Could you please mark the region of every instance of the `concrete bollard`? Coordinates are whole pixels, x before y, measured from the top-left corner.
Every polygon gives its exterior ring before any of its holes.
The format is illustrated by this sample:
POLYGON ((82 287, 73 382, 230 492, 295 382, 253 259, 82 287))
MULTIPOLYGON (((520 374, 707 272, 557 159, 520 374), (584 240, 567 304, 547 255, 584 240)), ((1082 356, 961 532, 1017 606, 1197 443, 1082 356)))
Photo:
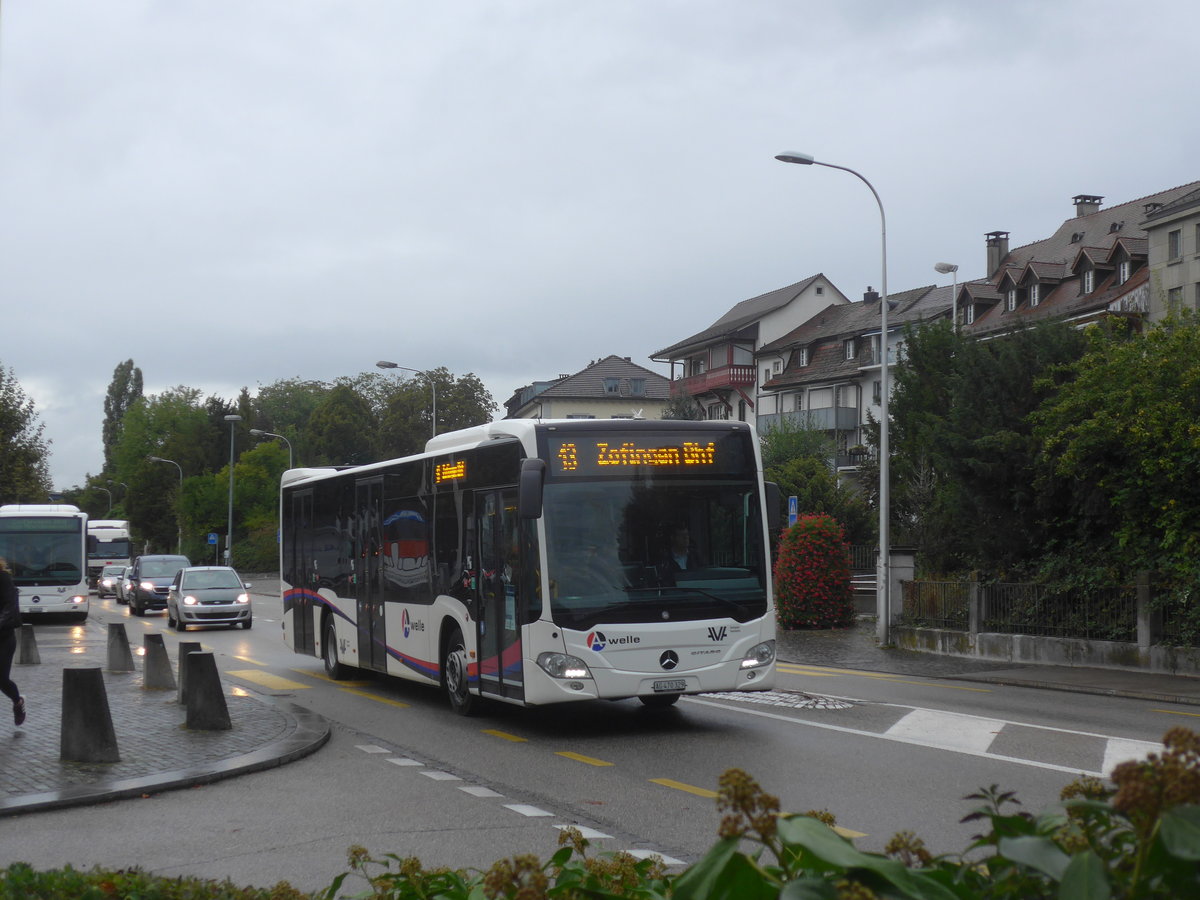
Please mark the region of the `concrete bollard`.
POLYGON ((187 698, 187 715, 186 724, 189 729, 204 730, 230 730, 232 726, 214 655, 210 652, 193 652, 186 655, 184 665, 188 685, 187 698))
POLYGON ((41 664, 40 656, 36 641, 34 628, 33 624, 22 624, 19 630, 17 663, 23 665, 32 665, 41 664))
POLYGON ((135 672, 133 660, 123 623, 110 623, 108 626, 107 671, 115 673, 135 672))
POLYGON ((175 690, 177 686, 165 646, 163 636, 157 633, 148 633, 144 637, 143 690, 175 690))
POLYGON ((201 642, 181 641, 178 645, 178 690, 177 699, 179 704, 187 703, 186 660, 189 653, 202 651, 201 642))
POLYGON ((101 670, 97 668, 65 668, 63 674, 62 709, 60 743, 60 757, 62 761, 92 763, 111 763, 121 761, 101 670))

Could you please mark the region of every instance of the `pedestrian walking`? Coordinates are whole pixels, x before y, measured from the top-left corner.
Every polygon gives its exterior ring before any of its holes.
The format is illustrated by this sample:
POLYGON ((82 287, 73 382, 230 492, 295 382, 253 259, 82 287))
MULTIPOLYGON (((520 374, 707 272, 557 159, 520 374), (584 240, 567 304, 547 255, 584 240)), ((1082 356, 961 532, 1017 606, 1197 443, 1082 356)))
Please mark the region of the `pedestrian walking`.
POLYGON ((26 716, 25 703, 10 675, 17 644, 16 634, 21 624, 21 617, 19 601, 19 592, 5 559, 0 557, 0 691, 10 698, 13 704, 14 725, 20 726, 24 723, 26 716))

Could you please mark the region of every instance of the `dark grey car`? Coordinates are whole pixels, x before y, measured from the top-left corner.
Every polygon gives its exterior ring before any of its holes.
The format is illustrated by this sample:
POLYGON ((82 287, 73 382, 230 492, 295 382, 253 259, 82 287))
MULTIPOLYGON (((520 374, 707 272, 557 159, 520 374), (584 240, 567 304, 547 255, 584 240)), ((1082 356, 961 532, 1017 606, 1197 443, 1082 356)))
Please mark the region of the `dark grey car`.
POLYGON ((186 556, 176 555, 145 555, 135 559, 132 567, 131 580, 131 590, 126 597, 126 601, 133 615, 141 616, 149 609, 164 609, 167 605, 167 595, 169 586, 176 573, 181 569, 192 565, 186 556))
POLYGON ((169 588, 167 603, 168 624, 183 632, 189 625, 226 625, 232 627, 239 624, 247 630, 252 627, 252 606, 248 590, 250 584, 244 583, 234 568, 222 566, 185 567, 176 573, 169 588))

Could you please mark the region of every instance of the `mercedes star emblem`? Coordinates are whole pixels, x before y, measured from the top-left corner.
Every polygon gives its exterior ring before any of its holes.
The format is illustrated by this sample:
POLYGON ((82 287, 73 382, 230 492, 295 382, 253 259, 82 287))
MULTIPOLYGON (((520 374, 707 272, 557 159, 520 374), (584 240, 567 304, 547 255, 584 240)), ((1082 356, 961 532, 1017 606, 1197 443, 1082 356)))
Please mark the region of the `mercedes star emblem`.
POLYGON ((663 670, 672 670, 678 665, 679 659, 678 655, 673 650, 666 650, 660 657, 660 664, 663 670))

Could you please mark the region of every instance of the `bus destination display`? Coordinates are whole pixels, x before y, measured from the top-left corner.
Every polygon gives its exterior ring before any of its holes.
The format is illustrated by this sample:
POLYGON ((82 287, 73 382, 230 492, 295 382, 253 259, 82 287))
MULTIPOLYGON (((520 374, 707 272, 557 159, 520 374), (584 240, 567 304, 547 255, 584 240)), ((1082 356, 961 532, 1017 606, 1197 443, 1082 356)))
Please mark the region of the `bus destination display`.
POLYGON ((556 475, 621 474, 632 469, 651 469, 674 473, 709 472, 726 466, 721 466, 723 440, 670 440, 656 439, 652 441, 618 440, 591 440, 584 438, 565 438, 552 442, 550 449, 552 473, 556 475))

